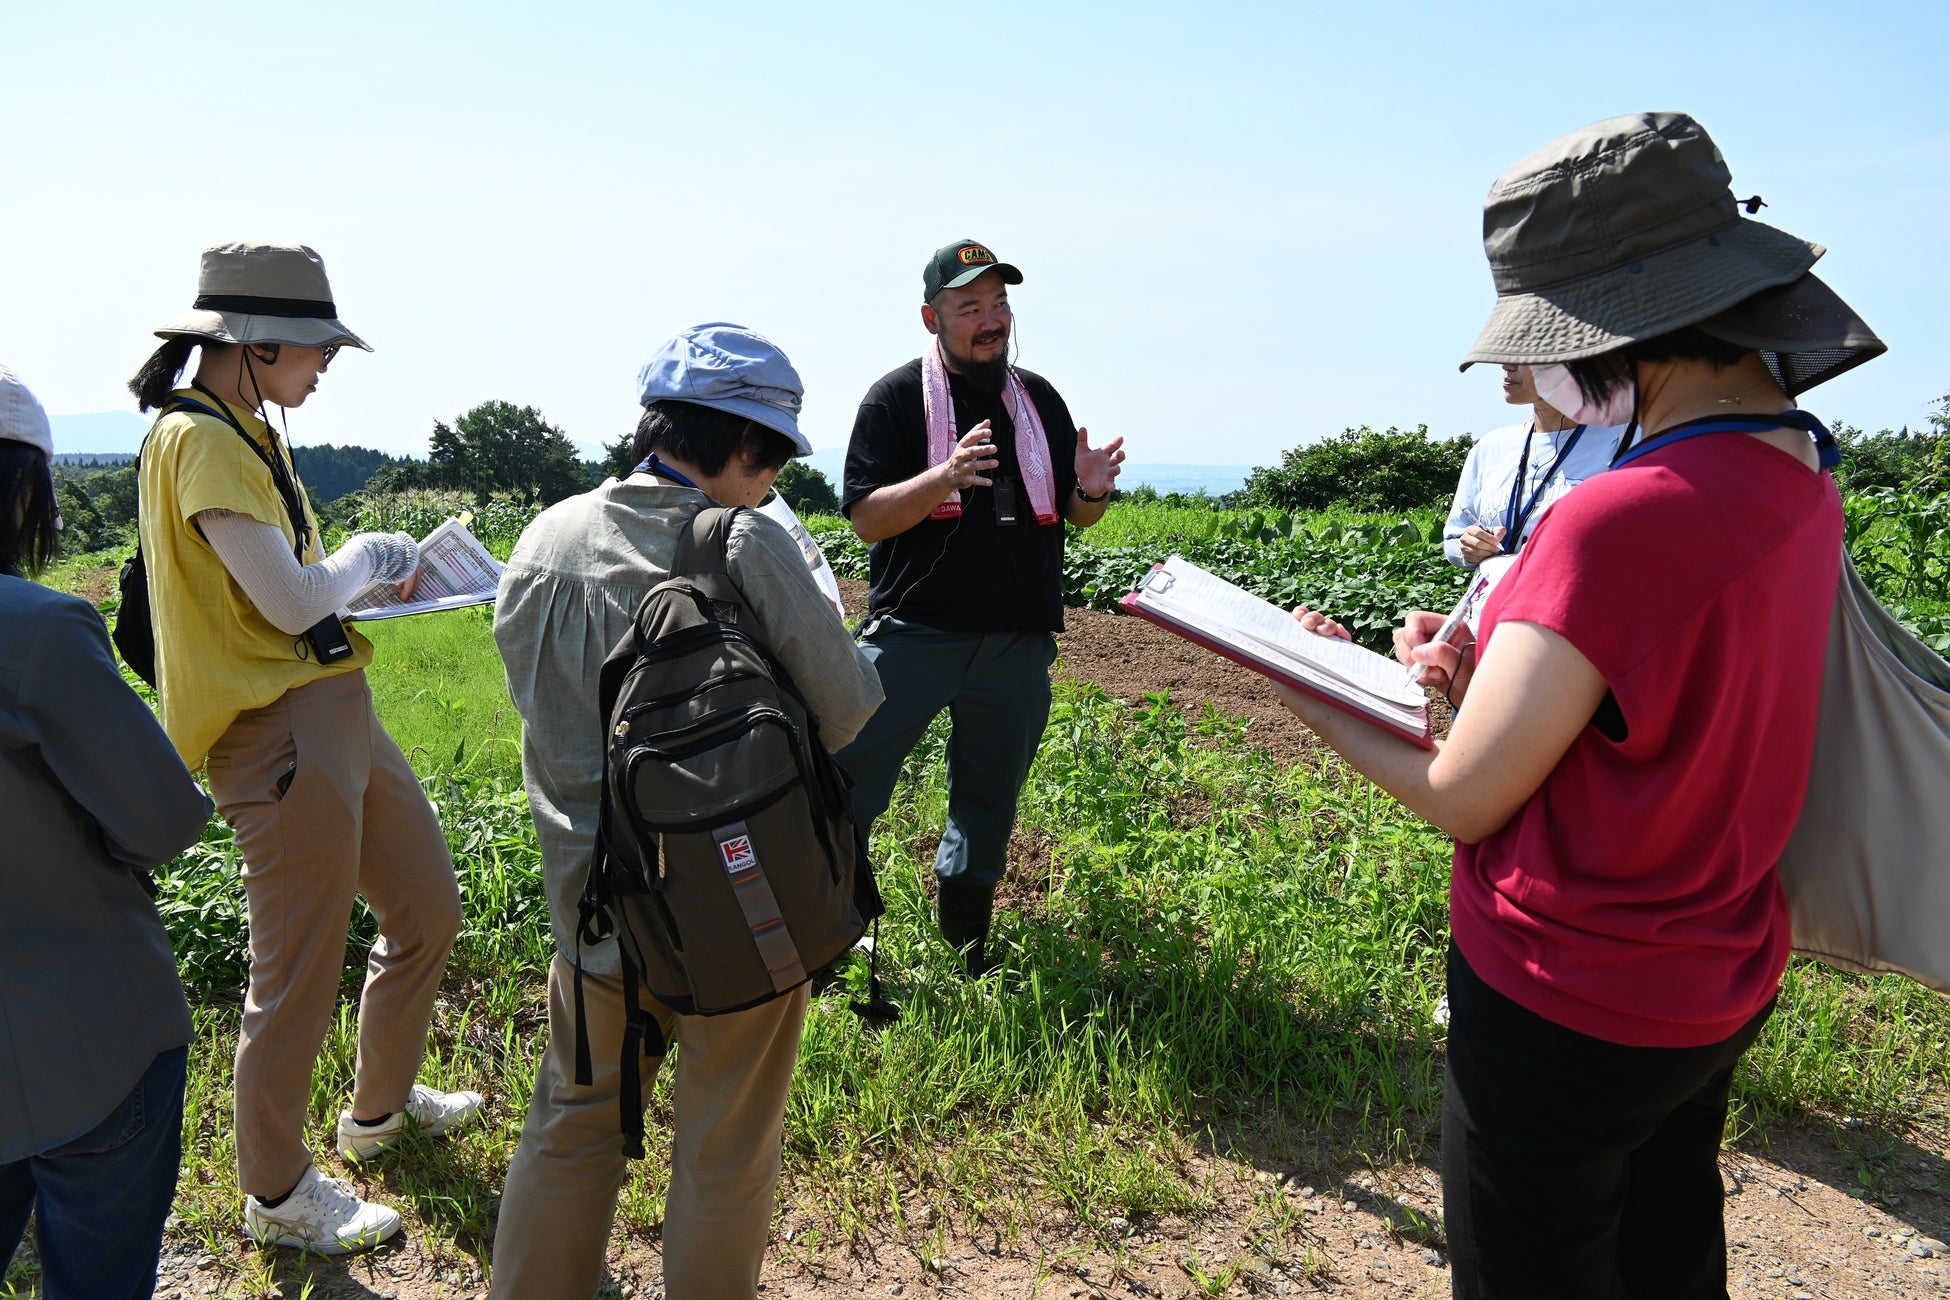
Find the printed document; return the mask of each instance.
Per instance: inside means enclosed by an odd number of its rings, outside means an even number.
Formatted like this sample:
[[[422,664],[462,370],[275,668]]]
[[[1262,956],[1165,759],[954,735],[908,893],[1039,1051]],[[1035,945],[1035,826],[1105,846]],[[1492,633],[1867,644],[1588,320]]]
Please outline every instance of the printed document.
[[[817,542],[782,496],[774,491],[766,502],[757,507],[758,512],[771,518],[785,528],[799,546],[806,563],[820,589],[835,609],[844,617],[841,594],[835,573]]]
[[[420,544],[421,563],[409,598],[399,595],[405,584],[375,584],[352,601],[343,616],[349,620],[373,621],[493,602],[503,567],[459,519],[449,518],[429,533]]]

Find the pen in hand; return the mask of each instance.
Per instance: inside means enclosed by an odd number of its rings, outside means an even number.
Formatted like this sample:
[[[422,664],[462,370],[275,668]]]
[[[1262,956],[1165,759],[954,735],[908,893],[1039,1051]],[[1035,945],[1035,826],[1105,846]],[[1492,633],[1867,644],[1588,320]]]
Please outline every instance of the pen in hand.
[[[1430,640],[1430,644],[1447,641],[1462,624],[1471,605],[1488,581],[1486,576],[1480,574],[1467,585],[1463,596]],[[1420,685],[1428,665],[1424,663],[1415,663],[1408,671],[1408,684]]]

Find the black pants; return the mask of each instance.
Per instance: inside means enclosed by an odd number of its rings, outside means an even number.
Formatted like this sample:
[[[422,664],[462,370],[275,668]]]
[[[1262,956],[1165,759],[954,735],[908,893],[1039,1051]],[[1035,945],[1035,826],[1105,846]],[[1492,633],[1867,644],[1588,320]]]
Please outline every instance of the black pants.
[[[1670,1049],[1621,1046],[1565,1029],[1517,1005],[1484,983],[1452,944],[1448,959],[1450,1022],[1441,1140],[1446,1224],[1456,1300],[1726,1300],[1723,1184],[1717,1164],[1733,1067],[1772,1012],[1772,1003],[1726,1041],[1702,1048]]]

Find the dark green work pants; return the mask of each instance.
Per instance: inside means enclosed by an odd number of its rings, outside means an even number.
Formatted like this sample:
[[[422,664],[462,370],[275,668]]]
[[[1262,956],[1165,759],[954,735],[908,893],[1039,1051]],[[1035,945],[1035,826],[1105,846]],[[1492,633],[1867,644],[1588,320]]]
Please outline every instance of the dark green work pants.
[[[935,865],[939,887],[939,916],[944,937],[957,948],[967,948],[987,937],[994,888],[1004,873],[1019,793],[1048,719],[1050,701],[1049,667],[1057,648],[1048,632],[955,633],[883,618],[862,646],[877,668],[886,699],[856,739],[836,756],[856,782],[855,809],[862,826],[869,826],[887,808],[903,762],[937,715],[947,708],[952,723],[947,749],[948,811]]]

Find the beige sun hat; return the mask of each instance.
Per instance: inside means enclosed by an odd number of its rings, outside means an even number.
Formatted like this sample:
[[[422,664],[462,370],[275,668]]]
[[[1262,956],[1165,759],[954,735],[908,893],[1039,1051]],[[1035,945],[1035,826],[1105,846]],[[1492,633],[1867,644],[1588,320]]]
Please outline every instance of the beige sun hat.
[[[371,347],[340,322],[321,257],[309,247],[296,244],[238,241],[210,247],[202,253],[196,298],[191,310],[155,330],[158,337],[195,337],[227,343],[284,344],[311,347],[350,345],[371,352]]]

